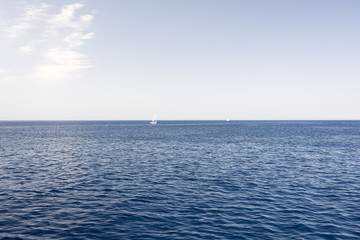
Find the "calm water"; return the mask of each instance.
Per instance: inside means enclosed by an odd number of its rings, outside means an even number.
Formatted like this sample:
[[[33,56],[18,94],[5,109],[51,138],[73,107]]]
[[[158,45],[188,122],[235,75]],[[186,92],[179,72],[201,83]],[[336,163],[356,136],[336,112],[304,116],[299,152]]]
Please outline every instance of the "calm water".
[[[360,121],[233,121],[229,122],[211,121],[164,121],[152,126],[146,122],[137,121],[45,122],[0,122],[0,239],[360,239]]]

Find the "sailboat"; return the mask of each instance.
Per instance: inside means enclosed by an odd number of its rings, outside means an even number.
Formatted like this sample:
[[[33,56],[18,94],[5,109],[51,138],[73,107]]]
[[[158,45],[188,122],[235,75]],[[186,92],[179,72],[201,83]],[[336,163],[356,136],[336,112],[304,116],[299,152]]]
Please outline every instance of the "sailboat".
[[[150,124],[157,124],[156,115],[154,115],[152,121],[151,120]]]

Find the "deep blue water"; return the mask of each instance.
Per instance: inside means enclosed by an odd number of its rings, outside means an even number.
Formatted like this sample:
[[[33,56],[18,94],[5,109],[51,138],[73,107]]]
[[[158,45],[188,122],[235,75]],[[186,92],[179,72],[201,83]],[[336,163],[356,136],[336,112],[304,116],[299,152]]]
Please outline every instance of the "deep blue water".
[[[0,239],[320,239],[360,239],[360,121],[160,121],[154,126],[142,121],[60,121],[18,122],[0,122]]]

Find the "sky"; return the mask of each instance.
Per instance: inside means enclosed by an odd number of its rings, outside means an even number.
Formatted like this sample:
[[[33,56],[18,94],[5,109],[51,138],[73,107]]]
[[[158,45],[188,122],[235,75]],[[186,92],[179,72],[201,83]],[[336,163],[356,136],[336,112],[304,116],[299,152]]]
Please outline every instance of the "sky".
[[[290,120],[360,120],[360,1],[356,0],[225,0],[84,0],[80,1],[34,0],[0,0],[0,120],[151,120],[154,113],[160,120]]]

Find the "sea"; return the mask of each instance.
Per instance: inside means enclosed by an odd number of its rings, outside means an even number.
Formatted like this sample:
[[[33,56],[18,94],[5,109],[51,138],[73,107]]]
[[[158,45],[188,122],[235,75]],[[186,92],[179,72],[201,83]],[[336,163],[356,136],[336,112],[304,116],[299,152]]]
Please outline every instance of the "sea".
[[[150,125],[148,121],[0,121],[0,239],[148,239],[275,239],[360,239],[360,121],[158,121],[158,125]]]

